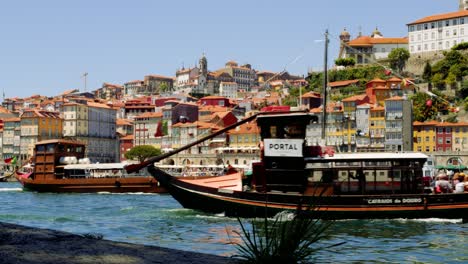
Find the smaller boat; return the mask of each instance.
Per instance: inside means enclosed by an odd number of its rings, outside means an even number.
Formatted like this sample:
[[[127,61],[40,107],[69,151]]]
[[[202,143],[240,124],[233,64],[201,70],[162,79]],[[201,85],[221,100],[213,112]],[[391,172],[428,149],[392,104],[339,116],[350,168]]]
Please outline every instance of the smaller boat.
[[[33,164],[23,171],[16,171],[16,179],[22,184],[25,189],[40,192],[67,192],[84,193],[105,192],[118,193],[133,192],[156,193],[166,192],[164,188],[160,187],[158,182],[145,170],[135,173],[127,173],[124,169],[125,163],[104,163],[90,164],[89,159],[84,157],[85,149],[85,145],[79,142],[57,139],[59,140],[49,140],[36,143],[32,162]]]

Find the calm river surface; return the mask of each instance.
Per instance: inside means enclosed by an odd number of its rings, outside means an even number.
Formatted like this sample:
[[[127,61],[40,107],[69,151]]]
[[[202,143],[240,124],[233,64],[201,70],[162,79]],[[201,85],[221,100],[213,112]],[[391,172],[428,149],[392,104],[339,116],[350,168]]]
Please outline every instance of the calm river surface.
[[[236,254],[236,247],[231,243],[240,241],[233,231],[241,231],[237,219],[205,214],[196,211],[184,209],[169,195],[147,194],[62,194],[23,192],[19,183],[0,183],[0,221],[29,226],[60,230],[78,234],[97,233],[104,235],[105,239],[158,246],[228,256]],[[468,224],[462,224],[460,220],[429,219],[425,220],[350,220],[338,221],[328,230],[330,237],[325,243],[347,242],[345,244],[329,251],[322,251],[318,257],[317,262],[376,263],[468,263]]]

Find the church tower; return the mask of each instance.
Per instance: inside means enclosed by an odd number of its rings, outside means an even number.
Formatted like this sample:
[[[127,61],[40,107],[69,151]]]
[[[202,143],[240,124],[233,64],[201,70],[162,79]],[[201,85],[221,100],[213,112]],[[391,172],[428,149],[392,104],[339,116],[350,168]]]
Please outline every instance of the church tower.
[[[344,29],[341,33],[339,37],[340,39],[340,49],[339,53],[338,58],[342,58],[345,56],[345,52],[346,46],[345,46],[350,40],[351,36],[349,32],[348,32],[345,27]]]
[[[200,57],[199,64],[199,73],[206,76],[208,72],[207,67],[207,60],[205,56],[205,55],[204,53],[201,59]]]
[[[208,94],[207,87],[207,81],[208,75],[207,64],[207,60],[205,55],[204,52],[202,58],[200,58],[199,62],[199,66],[198,85],[198,93]]]

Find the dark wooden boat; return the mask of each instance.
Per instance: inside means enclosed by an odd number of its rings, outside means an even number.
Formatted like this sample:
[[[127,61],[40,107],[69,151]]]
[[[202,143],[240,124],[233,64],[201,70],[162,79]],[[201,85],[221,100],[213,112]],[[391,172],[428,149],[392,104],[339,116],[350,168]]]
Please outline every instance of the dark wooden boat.
[[[314,116],[308,113],[284,113],[282,114],[261,114],[257,116],[257,124],[261,127],[262,155],[261,162],[254,164],[252,176],[245,180],[240,173],[214,177],[174,177],[155,167],[153,163],[171,154],[156,157],[142,164],[130,166],[126,169],[131,171],[148,166],[149,171],[168,191],[184,207],[212,213],[224,213],[229,216],[255,217],[260,216],[272,216],[284,210],[295,210],[299,206],[314,213],[314,217],[329,219],[367,219],[390,218],[435,218],[466,219],[468,215],[468,193],[458,193],[437,194],[427,193],[423,183],[422,167],[428,156],[421,153],[357,153],[335,154],[317,146],[307,146],[305,139],[307,125],[314,120]],[[200,140],[171,153],[173,154],[200,142]],[[216,133],[222,133],[233,128],[229,127]],[[253,116],[239,123],[253,120]]]
[[[121,193],[132,192],[157,193],[165,192],[164,188],[160,186],[156,179],[150,175],[147,171],[141,171],[137,173],[127,173],[124,169],[125,164],[121,163],[101,164],[89,164],[84,157],[85,149],[85,145],[74,141],[60,140],[49,140],[36,143],[33,159],[33,166],[29,172],[17,172],[17,179],[22,184],[25,189],[40,192],[74,192],[78,193],[101,192]]]

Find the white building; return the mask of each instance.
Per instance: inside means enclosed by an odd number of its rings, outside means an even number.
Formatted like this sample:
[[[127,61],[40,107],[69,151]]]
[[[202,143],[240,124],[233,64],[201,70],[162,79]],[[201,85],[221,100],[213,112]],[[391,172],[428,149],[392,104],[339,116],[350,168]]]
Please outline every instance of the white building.
[[[344,42],[342,47],[340,50],[340,56],[347,58],[354,58],[357,64],[364,64],[371,63],[375,60],[382,59],[386,59],[391,51],[396,48],[403,48],[408,49],[408,39],[405,37],[399,38],[391,37],[393,38],[384,37],[378,29],[376,28],[370,36],[365,36],[359,35],[356,39],[350,40],[350,34],[345,29],[340,35],[340,39]]]
[[[86,144],[86,151],[85,155],[93,162],[114,162],[119,160],[118,145],[119,141],[116,135],[116,110],[106,105],[92,102],[86,102],[85,104],[77,103],[67,103],[62,106],[63,122],[63,134],[65,138],[71,138]]]
[[[193,68],[187,68],[189,69],[181,68],[183,69],[177,71],[176,74],[176,78],[174,86],[176,90],[184,89],[188,86],[197,85],[198,81],[199,68],[195,67]]]
[[[220,82],[219,95],[224,97],[231,98],[237,98],[237,93],[238,87],[237,83],[233,82]]]
[[[468,41],[468,29],[467,25],[468,21],[468,10],[463,10],[455,12],[434,15],[422,18],[408,24],[409,38],[409,50],[411,54],[414,54],[426,52],[432,52],[444,50],[447,50],[460,43]]]

